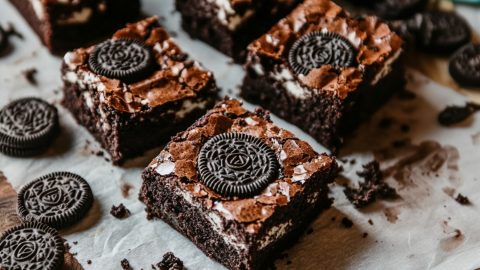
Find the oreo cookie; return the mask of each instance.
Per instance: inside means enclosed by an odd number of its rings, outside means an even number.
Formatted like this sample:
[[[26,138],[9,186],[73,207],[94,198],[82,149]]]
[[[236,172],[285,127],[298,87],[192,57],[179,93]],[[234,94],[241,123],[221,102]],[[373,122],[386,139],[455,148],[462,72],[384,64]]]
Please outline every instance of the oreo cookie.
[[[292,46],[289,52],[289,58],[288,56],[290,67],[299,75],[306,75],[313,69],[318,68],[324,65],[330,65],[336,68],[340,68],[352,66],[355,63],[356,51],[352,44],[345,38],[335,33],[315,31],[304,35],[297,40]]]
[[[467,87],[480,87],[480,44],[467,44],[461,48],[450,58],[449,63],[449,72],[452,77],[459,85]]]
[[[18,194],[17,209],[20,218],[25,221],[37,221],[58,229],[66,227],[73,224],[79,220],[85,215],[92,205],[93,201],[93,195],[89,184],[81,177],[75,174],[67,172],[55,172],[39,178],[29,183],[22,188]]]
[[[208,140],[201,149],[198,156],[198,169],[201,182],[206,186],[216,192],[224,196],[248,197],[259,193],[271,182],[278,176],[279,165],[275,153],[271,148],[259,139],[253,136],[241,133],[223,133]]]
[[[418,47],[428,52],[441,53],[451,53],[469,41],[471,37],[471,29],[465,20],[455,13],[449,12],[434,11],[416,15],[416,16],[409,21],[409,28],[415,35],[416,42]]]
[[[63,241],[55,229],[51,228],[44,224],[35,222],[28,222],[9,229],[0,238],[0,269],[17,269],[40,270],[57,270],[62,268],[64,255],[64,248]]]
[[[90,69],[97,74],[110,78],[118,79],[127,83],[131,83],[142,79],[150,74],[155,66],[154,55],[151,47],[138,40],[130,39],[110,39],[96,46],[96,47],[90,55],[88,61]]]
[[[40,99],[36,98],[23,98],[12,102],[0,110],[0,151],[7,155],[20,156],[28,156],[37,154],[41,152],[53,141],[59,130],[58,112],[55,107]]]
[[[400,19],[409,17],[418,12],[422,11],[426,6],[428,2],[427,0],[383,0],[381,1],[374,1],[374,9],[377,15],[383,18],[388,19]]]

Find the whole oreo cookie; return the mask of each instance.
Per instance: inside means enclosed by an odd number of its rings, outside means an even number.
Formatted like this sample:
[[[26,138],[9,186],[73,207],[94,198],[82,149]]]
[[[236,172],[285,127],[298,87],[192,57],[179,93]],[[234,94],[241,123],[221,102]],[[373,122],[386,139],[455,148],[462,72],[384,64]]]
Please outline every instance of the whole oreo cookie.
[[[417,45],[422,49],[428,52],[443,53],[451,53],[469,41],[471,37],[471,31],[469,26],[465,20],[458,15],[452,12],[444,12],[436,11],[416,15],[409,24],[411,30],[415,33]]]
[[[292,46],[289,52],[289,58],[288,56],[290,67],[298,74],[306,75],[313,69],[318,68],[324,65],[330,65],[336,68],[340,68],[352,66],[354,64],[356,55],[355,49],[351,43],[345,38],[335,33],[315,31],[304,35],[297,40]]]
[[[0,110],[0,150],[6,154],[13,154],[14,152],[29,153],[35,152],[44,148],[50,143],[58,132],[59,125],[58,120],[58,114],[55,107],[40,99],[36,98],[23,98],[12,102]],[[9,148],[15,150],[10,152]]]
[[[449,71],[453,79],[460,85],[467,87],[480,87],[480,44],[468,44],[458,50],[450,59],[449,64]]]
[[[64,252],[63,240],[58,234],[56,230],[49,227],[47,225],[35,222],[28,222],[9,229],[0,238],[0,269],[33,270],[53,270],[62,269]]]
[[[90,208],[93,202],[93,196],[89,184],[81,177],[75,174],[67,172],[55,172],[39,178],[29,183],[22,188],[18,194],[17,207],[18,213],[21,219],[25,221],[38,221],[58,229],[71,225],[82,218]]]
[[[406,18],[416,13],[422,11],[426,6],[429,0],[383,0],[379,1],[375,1],[373,3],[376,14],[381,17],[387,19],[397,19]]]
[[[155,66],[153,50],[147,45],[138,40],[130,39],[112,39],[104,42],[96,46],[96,47],[90,55],[88,61],[90,69],[97,74],[129,83],[137,81],[149,75]]]
[[[245,197],[257,194],[267,186],[272,181],[277,177],[279,167],[276,156],[272,149],[259,139],[253,136],[241,133],[223,133],[208,140],[202,147],[198,157],[198,168],[200,179],[207,187],[224,196],[232,196]]]

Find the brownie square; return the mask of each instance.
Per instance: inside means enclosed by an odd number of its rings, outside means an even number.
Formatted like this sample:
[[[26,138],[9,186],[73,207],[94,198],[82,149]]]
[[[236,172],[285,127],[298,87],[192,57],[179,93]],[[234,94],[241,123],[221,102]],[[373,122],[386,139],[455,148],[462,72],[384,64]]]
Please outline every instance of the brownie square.
[[[101,36],[109,34],[126,23],[139,17],[140,7],[140,0],[66,0],[9,0],[18,10],[27,21],[40,38],[44,45],[54,54],[62,54],[71,49],[73,49],[93,41]]]
[[[242,87],[241,96],[247,100],[262,106],[284,119],[298,126],[322,144],[335,152],[343,144],[344,136],[351,132],[389,99],[394,92],[404,88],[403,42],[401,38],[389,29],[388,25],[382,22],[376,17],[370,16],[353,19],[339,6],[329,0],[307,0],[274,26],[264,35],[249,45],[247,62],[245,66],[247,73]]]
[[[330,207],[332,201],[328,197],[329,190],[328,185],[337,176],[337,164],[333,158],[325,154],[317,154],[308,143],[297,138],[290,132],[280,128],[271,122],[268,112],[261,109],[251,112],[244,109],[239,101],[227,99],[217,105],[185,131],[177,134],[144,171],[140,199],[146,204],[147,218],[160,218],[195,243],[205,254],[221,263],[230,269],[264,269],[279,255],[281,250],[293,244],[309,223],[324,209]]]
[[[247,0],[249,1],[235,0],[216,1],[208,0],[176,0],[176,8],[181,13],[182,19],[182,27],[191,37],[199,39],[209,44],[218,50],[231,57],[238,62],[242,62],[245,58],[246,47],[252,41],[268,30],[271,26],[293,9],[301,0]]]
[[[63,105],[70,110],[79,123],[87,128],[111,155],[114,164],[121,164],[125,159],[141,155],[144,151],[168,142],[170,136],[187,127],[214,105],[217,100],[217,88],[213,74],[202,67],[198,62],[190,60],[163,28],[159,25],[157,17],[151,17],[133,24],[129,24],[115,33],[111,39],[92,47],[77,49],[65,55],[62,66],[62,79],[64,83],[64,94]]]

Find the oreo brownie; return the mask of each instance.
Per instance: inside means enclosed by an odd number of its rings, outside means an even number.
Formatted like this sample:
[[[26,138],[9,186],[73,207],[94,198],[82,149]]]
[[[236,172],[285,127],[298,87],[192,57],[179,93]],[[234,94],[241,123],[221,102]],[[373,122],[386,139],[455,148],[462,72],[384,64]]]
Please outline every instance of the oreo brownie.
[[[225,54],[232,57],[238,62],[244,61],[245,53],[247,45],[256,38],[265,32],[276,22],[302,1],[298,0],[228,0],[221,1],[205,0],[176,0],[176,8],[181,13],[182,19],[182,27],[194,38],[199,38]]]
[[[217,105],[188,129],[176,135],[144,171],[140,199],[146,204],[148,218],[158,217],[162,219],[192,241],[207,255],[223,264],[230,269],[263,269],[280,254],[280,250],[293,243],[309,223],[313,219],[324,209],[331,205],[328,184],[333,181],[337,173],[337,165],[334,159],[324,154],[317,154],[311,146],[295,137],[292,133],[278,127],[271,122],[268,112],[259,109],[253,113],[243,108],[238,100],[225,100]]]
[[[40,38],[46,47],[52,52],[58,54],[85,44],[103,35],[109,34],[113,31],[127,22],[139,17],[140,5],[140,0],[34,0],[10,0],[27,21]]]
[[[247,62],[245,66],[247,72],[242,88],[241,96],[254,103],[259,104],[281,117],[300,127],[329,149],[336,151],[342,143],[344,137],[389,99],[395,91],[402,89],[405,83],[404,75],[402,39],[376,17],[369,16],[353,20],[339,5],[327,0],[307,0],[260,38],[249,45]]]
[[[213,74],[201,67],[199,63],[188,59],[187,55],[179,48],[165,30],[159,26],[157,17],[151,17],[126,27],[116,32],[111,39],[92,47],[77,49],[65,55],[62,67],[62,76],[64,83],[64,96],[63,105],[70,110],[77,120],[90,131],[111,155],[113,163],[120,164],[127,158],[137,156],[147,150],[167,142],[171,135],[185,128],[212,107],[217,99],[217,88]]]

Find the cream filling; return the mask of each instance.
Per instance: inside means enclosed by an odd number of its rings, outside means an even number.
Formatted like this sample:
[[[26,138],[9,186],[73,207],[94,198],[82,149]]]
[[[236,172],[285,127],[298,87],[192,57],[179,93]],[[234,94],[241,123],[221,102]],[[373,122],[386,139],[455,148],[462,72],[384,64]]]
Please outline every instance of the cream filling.
[[[291,219],[289,221],[276,226],[272,227],[263,238],[259,241],[258,240],[259,250],[263,249],[273,242],[282,237],[286,234],[289,228],[292,224],[292,223]]]
[[[88,22],[93,12],[91,8],[85,7],[82,10],[73,12],[70,17],[63,19],[59,19],[57,22],[62,25],[69,24],[82,24]]]
[[[374,86],[382,79],[386,76],[391,73],[392,69],[392,64],[399,58],[403,51],[404,50],[400,49],[396,51],[394,55],[387,59],[384,63],[382,68],[381,69],[375,76],[371,83],[372,86]]]
[[[36,15],[39,20],[44,20],[45,16],[45,12],[44,7],[41,0],[30,0],[31,2],[31,4]]]

